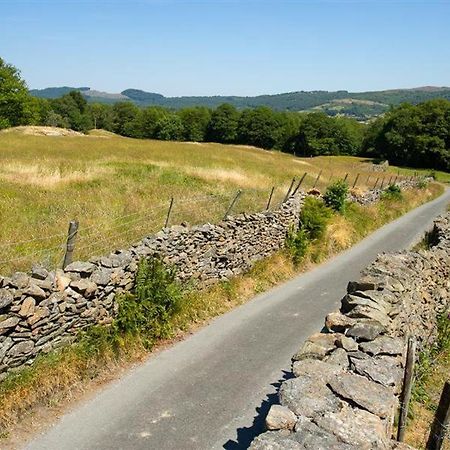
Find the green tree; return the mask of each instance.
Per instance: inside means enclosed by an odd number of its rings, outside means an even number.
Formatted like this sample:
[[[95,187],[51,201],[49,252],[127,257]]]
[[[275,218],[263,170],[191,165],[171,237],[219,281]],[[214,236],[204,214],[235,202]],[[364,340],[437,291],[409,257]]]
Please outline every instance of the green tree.
[[[92,124],[91,117],[87,108],[87,102],[86,100],[79,91],[71,91],[71,92],[59,98],[51,100],[51,106],[54,112],[63,118],[70,128],[77,131],[86,132],[92,128]]]
[[[149,107],[142,110],[141,119],[141,125],[142,137],[147,138],[156,138],[157,123],[168,116],[169,112],[165,109],[161,107]]]
[[[37,110],[33,107],[35,104],[29,94],[25,81],[21,78],[20,71],[12,65],[7,63],[0,57],[0,128],[5,128],[11,126],[25,125],[38,121]]]
[[[229,104],[222,104],[212,112],[210,121],[208,125],[206,139],[213,142],[228,143],[234,143],[237,139],[238,122],[240,117],[239,113],[235,107]]]
[[[205,140],[207,130],[211,117],[211,113],[209,109],[204,107],[194,107],[192,108],[185,108],[179,111],[179,116],[183,125],[184,135],[184,140],[189,141],[201,142]]]
[[[183,124],[179,116],[175,114],[173,114],[159,120],[156,125],[155,136],[157,139],[166,140],[183,140],[184,130]]]
[[[92,122],[94,129],[102,129],[112,131],[113,127],[113,114],[112,107],[108,105],[100,103],[93,103],[88,105],[89,113],[92,119]]]
[[[241,115],[238,126],[238,138],[239,142],[267,149],[273,148],[279,141],[280,136],[281,122],[277,113],[267,107],[259,107],[257,108],[244,110]]]
[[[118,134],[125,136],[134,137],[140,137],[141,132],[139,125],[139,119],[140,109],[135,105],[131,102],[119,102],[114,104],[113,109],[113,131]]]

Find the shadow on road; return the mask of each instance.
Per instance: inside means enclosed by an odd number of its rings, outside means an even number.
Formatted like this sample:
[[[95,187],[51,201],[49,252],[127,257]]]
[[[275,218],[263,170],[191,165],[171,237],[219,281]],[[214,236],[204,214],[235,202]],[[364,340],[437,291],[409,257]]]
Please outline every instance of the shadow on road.
[[[270,384],[276,388],[277,392],[267,395],[259,407],[256,408],[256,415],[251,426],[237,429],[237,437],[236,441],[229,440],[222,446],[226,450],[243,450],[248,448],[255,437],[262,433],[265,429],[264,425],[266,416],[271,406],[278,403],[278,391],[282,382],[293,377],[292,372],[283,371],[283,376],[279,381]]]

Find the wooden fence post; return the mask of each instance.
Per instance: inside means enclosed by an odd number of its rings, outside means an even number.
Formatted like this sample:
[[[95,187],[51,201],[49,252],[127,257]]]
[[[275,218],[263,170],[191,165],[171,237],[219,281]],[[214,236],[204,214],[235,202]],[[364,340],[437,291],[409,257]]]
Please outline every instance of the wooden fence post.
[[[322,172],[322,171],[321,169],[313,185],[312,189],[316,189],[315,188],[321,176]]]
[[[381,184],[380,189],[383,189],[385,178],[384,180],[384,176],[381,181]]]
[[[450,426],[450,381],[446,381],[441,396],[429,437],[426,448],[428,450],[441,450],[445,438],[450,438],[449,434]]]
[[[292,189],[295,182],[295,176],[292,180],[288,190],[284,199],[283,202],[286,202],[290,195]]]
[[[348,177],[349,173],[346,173],[345,177],[344,178],[343,180],[345,183]]]
[[[298,183],[292,195],[295,195],[299,189],[307,175],[307,172],[305,172]]]
[[[394,180],[393,183],[393,185],[395,185],[397,181],[398,177],[398,175],[397,175]]]
[[[169,224],[170,216],[171,214],[174,201],[174,199],[172,196],[170,203],[168,211],[165,222],[164,228],[167,228]]]
[[[360,174],[358,173],[353,184],[353,188],[355,188],[357,183],[360,176]]]
[[[228,208],[223,218],[224,221],[227,218],[235,204],[240,196],[242,192],[241,190],[238,190],[236,194]]]
[[[271,202],[275,187],[273,186],[270,193],[267,205],[266,210],[269,210]]]
[[[366,182],[366,186],[367,184],[368,186],[371,176],[370,174],[367,178]]]
[[[79,221],[73,220],[69,222],[68,234],[66,244],[66,248],[62,268],[65,269],[73,260],[73,254],[75,247],[76,236],[78,231]]]
[[[400,407],[399,423],[397,433],[397,439],[399,442],[403,442],[405,433],[408,412],[411,395],[414,374],[414,370],[416,346],[416,342],[414,337],[409,337],[408,341],[406,362],[403,385]]]
[[[377,178],[373,187],[373,189],[375,189],[378,183],[380,177],[377,177]]]

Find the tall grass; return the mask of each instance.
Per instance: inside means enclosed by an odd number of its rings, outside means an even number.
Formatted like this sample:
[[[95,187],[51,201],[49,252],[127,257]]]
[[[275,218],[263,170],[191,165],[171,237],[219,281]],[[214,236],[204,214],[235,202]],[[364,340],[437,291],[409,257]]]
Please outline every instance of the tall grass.
[[[358,187],[363,190],[372,185],[378,177],[385,177],[387,182],[392,174],[381,175],[369,171],[369,165],[359,158],[339,157],[296,158],[291,155],[244,146],[207,143],[188,143],[141,140],[119,137],[112,134],[96,136],[41,136],[25,135],[17,130],[0,134],[0,273],[6,274],[15,270],[27,270],[37,261],[50,268],[61,264],[68,222],[73,219],[79,220],[80,226],[75,253],[75,259],[85,259],[127,246],[146,235],[158,231],[163,226],[170,199],[175,198],[170,224],[215,222],[221,219],[236,191],[240,188],[244,191],[234,209],[234,213],[259,211],[265,208],[271,188],[276,186],[271,206],[276,207],[282,200],[293,177],[299,178],[308,171],[302,188],[310,189],[321,172],[317,186],[322,192],[331,181],[349,175],[350,186],[359,172]]]

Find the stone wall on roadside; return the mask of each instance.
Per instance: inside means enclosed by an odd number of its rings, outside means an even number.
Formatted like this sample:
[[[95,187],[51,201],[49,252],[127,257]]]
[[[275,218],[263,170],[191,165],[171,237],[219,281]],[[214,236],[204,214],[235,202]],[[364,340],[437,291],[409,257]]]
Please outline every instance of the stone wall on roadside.
[[[9,370],[19,368],[32,363],[37,356],[73,340],[79,331],[93,325],[110,323],[116,312],[115,295],[132,289],[139,260],[154,255],[160,255],[166,263],[177,267],[177,275],[181,281],[197,280],[203,286],[237,275],[249,269],[255,262],[272,254],[283,247],[289,228],[298,226],[299,215],[303,202],[304,194],[300,193],[290,198],[277,209],[260,213],[235,215],[217,224],[206,224],[192,227],[174,226],[146,238],[126,250],[117,251],[109,255],[86,262],[73,262],[64,270],[48,271],[40,267],[34,267],[30,274],[18,272],[9,277],[0,277],[0,380]]]
[[[325,321],[325,331],[312,335],[293,357],[293,377],[282,383],[279,393],[280,404],[272,406],[266,418],[267,431],[256,438],[250,448],[254,450],[301,450],[306,449],[379,450],[412,448],[392,440],[394,418],[398,407],[403,382],[407,335],[415,336],[420,347],[433,341],[436,334],[437,317],[441,313],[447,313],[450,303],[450,212],[436,220],[433,235],[434,245],[430,250],[410,251],[381,255],[364,271],[362,280],[348,283],[348,292],[342,300],[340,310],[329,314]]]

